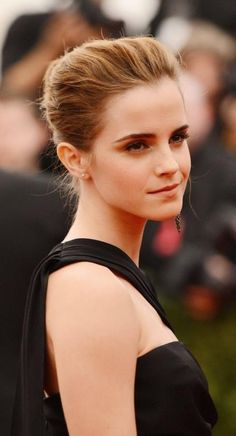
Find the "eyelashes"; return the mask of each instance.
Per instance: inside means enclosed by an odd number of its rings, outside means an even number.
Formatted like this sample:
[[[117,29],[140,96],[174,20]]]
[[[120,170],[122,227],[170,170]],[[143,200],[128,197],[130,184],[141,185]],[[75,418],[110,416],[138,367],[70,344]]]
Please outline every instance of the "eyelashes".
[[[188,139],[190,135],[189,134],[188,132],[182,132],[184,133],[180,133],[173,135],[170,139],[170,143],[182,143],[183,141]]]
[[[125,146],[125,150],[129,152],[135,152],[137,153],[143,151],[152,147],[152,144],[144,140],[142,140],[141,139],[129,143],[129,144]],[[177,133],[172,136],[169,140],[169,143],[172,144],[181,144],[190,137],[189,133],[187,132],[183,132],[181,133]]]
[[[139,140],[141,141],[136,141],[131,143],[126,146],[126,150],[129,151],[134,151],[138,152],[143,150],[149,147],[149,145],[145,143],[146,142]]]

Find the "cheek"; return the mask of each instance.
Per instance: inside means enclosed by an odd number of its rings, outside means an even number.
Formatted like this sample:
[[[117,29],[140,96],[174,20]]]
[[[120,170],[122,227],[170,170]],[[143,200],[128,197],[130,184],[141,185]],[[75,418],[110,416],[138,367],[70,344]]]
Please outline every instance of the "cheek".
[[[146,180],[144,166],[128,159],[119,159],[117,158],[104,161],[99,163],[99,166],[95,172],[94,182],[97,190],[103,198],[111,204],[115,204],[124,207],[131,207],[135,201],[137,203],[141,197],[145,188]]]
[[[191,159],[189,149],[186,143],[186,146],[183,148],[179,157],[179,166],[182,173],[187,182],[187,180],[189,176],[191,168]]]
[[[128,199],[132,199],[137,198],[137,195],[141,194],[144,188],[145,184],[143,180],[143,174],[137,171],[136,167],[129,166],[129,168],[114,169],[111,173],[109,178],[109,182],[112,186],[113,193],[123,194],[121,195],[124,196]]]
[[[114,189],[121,191],[122,189],[126,189],[129,191],[133,189],[142,189],[144,183],[145,176],[144,165],[136,161],[137,162],[127,159],[117,159],[119,158],[108,161],[110,162],[103,162],[103,169],[104,167],[102,178],[105,184],[112,184]]]

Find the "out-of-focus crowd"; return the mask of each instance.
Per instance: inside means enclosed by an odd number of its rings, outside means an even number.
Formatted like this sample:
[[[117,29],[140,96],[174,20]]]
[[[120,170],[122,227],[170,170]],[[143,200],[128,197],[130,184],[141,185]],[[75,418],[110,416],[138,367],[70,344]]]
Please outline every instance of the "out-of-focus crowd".
[[[54,149],[46,126],[40,115],[39,106],[43,76],[49,62],[71,48],[91,38],[141,34],[153,35],[171,47],[181,60],[182,66],[181,88],[184,96],[190,127],[189,145],[192,159],[192,171],[181,219],[182,230],[179,236],[173,220],[160,223],[149,222],[147,226],[142,249],[141,266],[150,271],[162,291],[172,296],[180,296],[190,314],[196,319],[212,319],[225,307],[235,301],[236,293],[236,52],[235,42],[236,30],[236,3],[232,0],[217,1],[209,0],[173,0],[133,2],[133,13],[121,7],[124,2],[112,0],[73,0],[67,9],[63,9],[19,16],[9,27],[2,47],[2,69],[0,91],[0,232],[1,260],[0,264],[1,312],[0,344],[4,378],[0,383],[10,403],[13,398],[24,306],[29,279],[35,265],[56,243],[63,239],[71,219],[71,206],[65,205],[57,190],[59,169],[53,167]],[[149,20],[137,23],[135,9],[140,4],[144,10],[149,7]],[[12,410],[9,405],[9,415],[0,418],[5,428],[2,434],[8,435]],[[7,337],[4,330],[7,324]]]

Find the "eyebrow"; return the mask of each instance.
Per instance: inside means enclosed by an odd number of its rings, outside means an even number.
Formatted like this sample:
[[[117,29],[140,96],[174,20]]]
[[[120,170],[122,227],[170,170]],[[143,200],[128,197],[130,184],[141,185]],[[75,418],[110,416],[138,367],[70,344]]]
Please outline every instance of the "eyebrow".
[[[146,138],[152,138],[156,137],[156,134],[152,133],[132,133],[128,135],[118,139],[113,142],[116,143],[124,141],[129,139]],[[172,135],[184,130],[186,130],[190,126],[186,124],[174,130],[171,134]]]

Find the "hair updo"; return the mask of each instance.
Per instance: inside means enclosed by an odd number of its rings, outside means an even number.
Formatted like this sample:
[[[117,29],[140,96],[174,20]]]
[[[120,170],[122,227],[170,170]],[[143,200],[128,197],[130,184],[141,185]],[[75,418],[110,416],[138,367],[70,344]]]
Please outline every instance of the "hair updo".
[[[103,115],[106,102],[112,97],[136,86],[156,82],[166,75],[176,81],[178,77],[179,64],[175,56],[165,48],[162,44],[152,37],[139,37],[129,38],[128,37],[112,40],[96,40],[82,44],[51,63],[45,75],[43,95],[41,105],[46,119],[53,136],[53,140],[55,144],[63,141],[68,142],[80,149],[90,150],[94,139],[99,133],[103,127]]]

